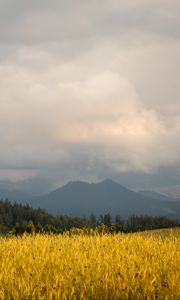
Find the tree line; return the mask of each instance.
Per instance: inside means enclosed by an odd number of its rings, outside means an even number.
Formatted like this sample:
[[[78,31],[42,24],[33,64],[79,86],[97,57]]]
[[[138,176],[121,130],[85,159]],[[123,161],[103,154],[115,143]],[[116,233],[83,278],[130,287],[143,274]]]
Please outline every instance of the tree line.
[[[177,220],[168,219],[167,217],[163,216],[147,216],[149,215],[139,216],[133,215],[128,217],[127,219],[123,219],[120,215],[116,215],[114,219],[109,213],[96,217],[93,213],[88,217],[79,217],[63,215],[55,216],[51,215],[45,210],[40,208],[36,209],[27,204],[12,203],[8,199],[4,200],[0,200],[0,234],[5,234],[9,233],[17,235],[23,234],[24,232],[31,233],[61,233],[72,230],[74,228],[80,229],[85,228],[102,232],[104,231],[112,233],[123,232],[133,232],[146,230],[153,229],[165,228],[178,227],[180,226],[180,222]]]

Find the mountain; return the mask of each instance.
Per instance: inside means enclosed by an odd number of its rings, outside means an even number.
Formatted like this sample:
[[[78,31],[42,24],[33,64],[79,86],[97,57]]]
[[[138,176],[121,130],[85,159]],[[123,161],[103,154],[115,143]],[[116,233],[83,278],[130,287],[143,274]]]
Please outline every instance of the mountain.
[[[12,202],[25,203],[23,204],[31,202],[32,198],[31,196],[25,193],[15,189],[8,189],[0,188],[0,199],[7,199],[11,201]]]
[[[160,200],[132,191],[109,179],[99,183],[88,183],[79,181],[77,182],[70,182],[62,187],[43,196],[37,198],[32,202],[31,202],[34,207],[39,207],[47,209],[49,213],[56,214],[63,214],[79,216],[86,216],[92,213],[96,215],[104,214],[110,212],[114,217],[117,213],[124,217],[134,214],[142,215],[146,214],[151,215],[165,215],[176,218],[180,217],[180,200],[174,204],[169,201],[163,202]]]
[[[153,191],[146,190],[142,190],[140,191],[139,192],[139,193],[145,196],[155,199],[165,201],[177,201],[177,199],[172,197],[169,197],[163,194]]]

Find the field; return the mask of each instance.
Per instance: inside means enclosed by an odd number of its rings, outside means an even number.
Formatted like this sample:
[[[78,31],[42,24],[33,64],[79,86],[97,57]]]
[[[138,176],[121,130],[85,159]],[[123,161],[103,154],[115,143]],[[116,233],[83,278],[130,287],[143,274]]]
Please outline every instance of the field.
[[[179,229],[169,230],[130,234],[124,234],[96,236],[75,235],[71,236],[65,235],[40,235],[17,237],[0,237],[0,299],[94,299],[100,299],[104,300],[109,299],[173,299],[171,300],[180,299],[180,258],[180,232]]]

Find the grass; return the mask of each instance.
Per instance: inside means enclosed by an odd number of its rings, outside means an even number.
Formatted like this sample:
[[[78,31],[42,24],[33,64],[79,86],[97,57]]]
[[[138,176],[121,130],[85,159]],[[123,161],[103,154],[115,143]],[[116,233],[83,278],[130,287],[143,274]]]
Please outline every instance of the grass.
[[[75,299],[100,299],[104,300],[108,299],[157,299],[170,300],[180,299],[180,246],[180,232],[177,228],[173,230],[164,230],[132,234],[124,234],[96,236],[74,235],[75,236],[61,235],[37,235],[31,236],[25,235],[21,237],[0,237],[0,299]]]

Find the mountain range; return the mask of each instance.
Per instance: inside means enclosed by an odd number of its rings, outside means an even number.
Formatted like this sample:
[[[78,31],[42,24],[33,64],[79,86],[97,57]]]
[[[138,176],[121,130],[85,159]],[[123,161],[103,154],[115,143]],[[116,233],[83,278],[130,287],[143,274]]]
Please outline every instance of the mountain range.
[[[45,195],[37,197],[32,197],[16,190],[7,191],[3,190],[0,190],[0,198],[7,198],[11,201],[15,201],[24,203],[26,202],[35,207],[40,207],[46,209],[50,214],[58,215],[88,216],[92,213],[98,216],[104,214],[109,213],[113,216],[119,213],[122,217],[126,217],[132,214],[142,215],[146,214],[155,216],[156,215],[165,215],[174,218],[180,218],[180,201],[175,201],[161,194],[149,191],[135,192],[109,179],[103,181],[98,183],[90,183],[78,181],[76,182],[70,182],[63,186]]]

